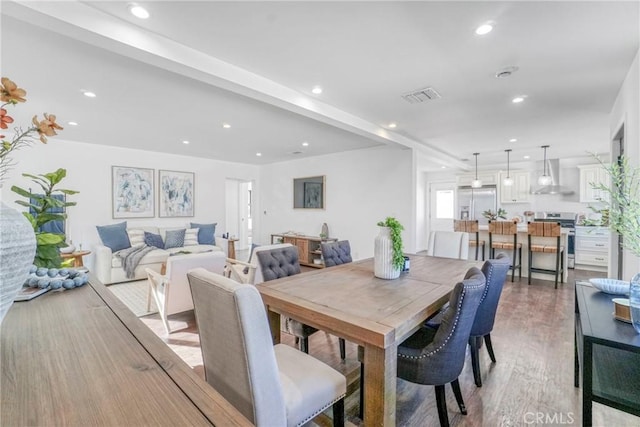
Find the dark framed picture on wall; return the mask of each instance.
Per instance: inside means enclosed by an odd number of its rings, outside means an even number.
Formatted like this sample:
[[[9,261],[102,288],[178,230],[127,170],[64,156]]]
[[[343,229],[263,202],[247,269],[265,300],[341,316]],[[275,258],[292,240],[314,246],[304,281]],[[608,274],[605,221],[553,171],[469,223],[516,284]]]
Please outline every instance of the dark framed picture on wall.
[[[304,208],[322,208],[322,183],[316,182],[304,182]]]
[[[155,216],[154,179],[155,169],[117,166],[112,166],[112,216],[114,219],[125,218],[151,218]]]
[[[159,170],[159,217],[193,217],[195,202],[194,198],[195,190],[195,174],[191,172],[184,172],[163,170]]]

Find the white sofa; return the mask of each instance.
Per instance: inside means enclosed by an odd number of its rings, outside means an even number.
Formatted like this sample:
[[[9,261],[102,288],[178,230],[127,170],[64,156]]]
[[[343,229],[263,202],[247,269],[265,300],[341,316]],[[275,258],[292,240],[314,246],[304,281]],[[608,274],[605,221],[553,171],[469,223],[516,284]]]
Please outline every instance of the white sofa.
[[[222,251],[226,256],[227,250],[227,240],[219,236],[215,236],[216,245],[204,245],[200,244],[166,249],[155,249],[146,254],[135,269],[133,278],[127,278],[125,271],[122,265],[122,259],[107,246],[99,245],[95,248],[95,256],[94,273],[99,280],[105,285],[136,280],[147,279],[146,267],[160,273],[162,265],[171,254],[183,251],[187,251],[193,253],[198,253],[210,251]],[[156,234],[160,234],[164,242],[167,230],[174,230],[183,229],[186,227],[170,227],[164,228],[152,226],[134,226],[136,230],[141,230]]]

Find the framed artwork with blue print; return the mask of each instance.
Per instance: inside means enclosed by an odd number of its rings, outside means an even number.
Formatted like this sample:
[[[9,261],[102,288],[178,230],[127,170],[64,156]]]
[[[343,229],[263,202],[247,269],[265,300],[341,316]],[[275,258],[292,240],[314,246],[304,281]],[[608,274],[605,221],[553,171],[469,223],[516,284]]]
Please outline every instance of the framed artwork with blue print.
[[[191,172],[183,172],[163,170],[159,170],[159,217],[193,217],[195,202],[194,198],[195,192],[195,174]]]
[[[112,166],[112,216],[114,219],[125,218],[151,218],[155,216],[155,200],[154,177],[155,173],[154,169],[117,166]]]

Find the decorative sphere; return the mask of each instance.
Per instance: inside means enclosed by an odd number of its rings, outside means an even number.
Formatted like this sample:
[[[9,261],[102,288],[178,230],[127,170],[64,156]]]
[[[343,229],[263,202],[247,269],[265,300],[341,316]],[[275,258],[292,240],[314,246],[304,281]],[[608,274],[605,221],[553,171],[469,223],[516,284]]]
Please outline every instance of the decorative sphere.
[[[58,275],[59,271],[57,268],[50,268],[48,271],[48,276],[52,278]]]
[[[73,279],[78,273],[78,271],[73,269],[69,269],[68,272],[68,278]]]
[[[37,277],[34,276],[29,279],[29,286],[32,287],[37,287],[38,285],[38,281],[41,280]]]
[[[63,280],[59,279],[55,279],[51,281],[50,284],[51,289],[57,289],[61,288],[63,284]]]
[[[69,273],[69,269],[67,268],[63,268],[59,270],[58,273],[61,276],[67,276]]]
[[[37,272],[38,267],[34,265],[32,265],[29,270],[29,274],[33,274]]]
[[[71,289],[75,287],[74,281],[71,279],[65,279],[62,284],[62,286],[66,289]]]
[[[51,279],[49,278],[43,278],[38,280],[38,287],[43,289],[49,287],[49,286]]]
[[[82,276],[76,276],[73,280],[75,286],[78,287],[83,285],[84,284]]]
[[[36,275],[42,277],[47,275],[48,271],[48,269],[43,267],[41,267],[36,270]]]

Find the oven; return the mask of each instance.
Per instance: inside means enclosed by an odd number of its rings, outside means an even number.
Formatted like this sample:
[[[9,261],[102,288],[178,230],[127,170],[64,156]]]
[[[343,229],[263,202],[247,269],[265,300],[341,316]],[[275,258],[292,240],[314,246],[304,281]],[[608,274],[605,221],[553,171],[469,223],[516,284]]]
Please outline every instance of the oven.
[[[562,228],[568,228],[567,253],[567,268],[573,269],[575,266],[575,235],[576,231],[575,227],[576,223],[575,217],[575,213],[563,212],[546,212],[543,218],[536,218],[535,221],[554,222],[559,222]]]

